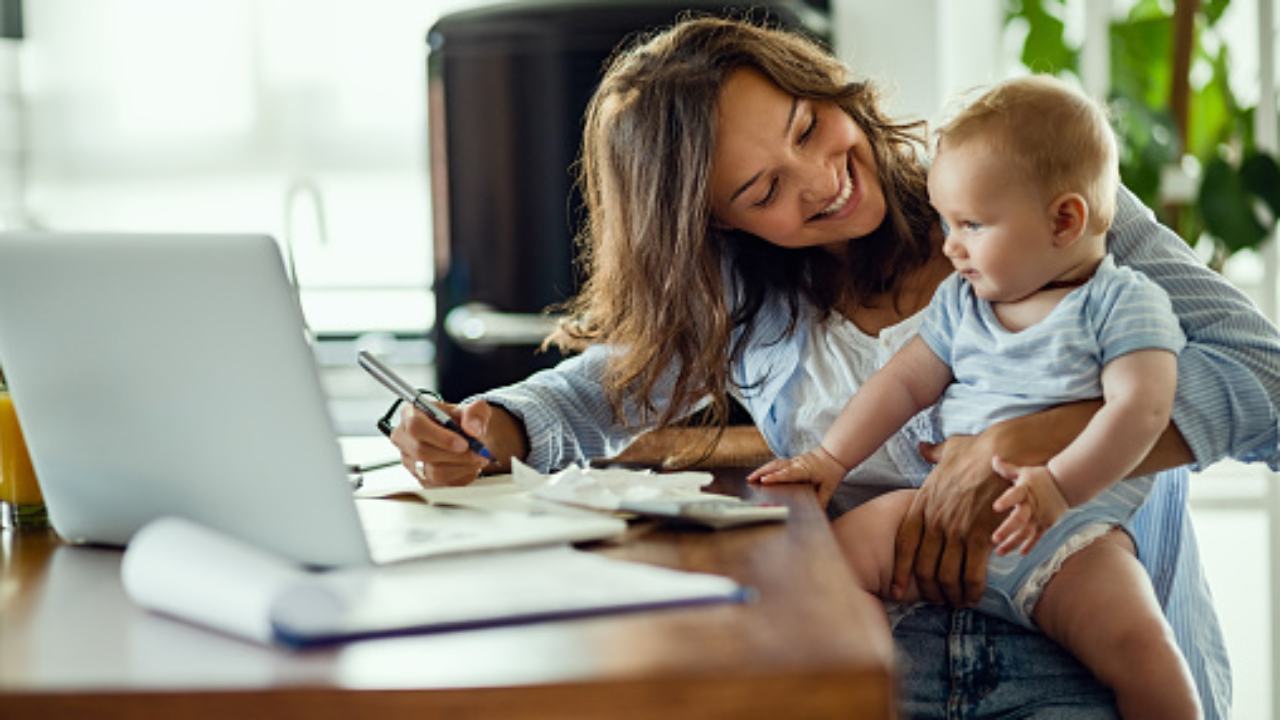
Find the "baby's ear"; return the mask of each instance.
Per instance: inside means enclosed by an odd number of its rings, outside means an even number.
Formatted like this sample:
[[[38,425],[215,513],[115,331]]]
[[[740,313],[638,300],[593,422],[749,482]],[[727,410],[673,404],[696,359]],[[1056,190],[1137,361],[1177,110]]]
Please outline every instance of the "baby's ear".
[[[1088,204],[1079,193],[1065,193],[1054,200],[1050,206],[1050,216],[1055,246],[1063,248],[1070,246],[1085,233],[1089,222],[1089,211]]]

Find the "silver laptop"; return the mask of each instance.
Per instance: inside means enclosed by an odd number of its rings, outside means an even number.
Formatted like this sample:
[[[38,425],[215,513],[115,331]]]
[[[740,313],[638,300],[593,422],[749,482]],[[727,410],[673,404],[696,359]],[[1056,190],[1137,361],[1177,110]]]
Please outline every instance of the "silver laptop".
[[[361,521],[335,437],[298,306],[274,240],[266,236],[0,233],[0,365],[8,381],[55,530],[68,541],[122,545],[146,522],[163,515],[183,516],[308,565],[354,565],[472,549],[600,538],[618,533],[624,526],[615,518],[552,514],[513,518],[429,506],[377,508],[378,528]]]

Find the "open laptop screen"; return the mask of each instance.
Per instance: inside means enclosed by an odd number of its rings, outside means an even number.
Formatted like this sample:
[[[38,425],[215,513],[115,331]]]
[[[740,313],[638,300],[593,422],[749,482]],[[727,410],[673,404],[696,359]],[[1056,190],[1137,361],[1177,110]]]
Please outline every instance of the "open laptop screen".
[[[262,235],[184,235],[11,233],[0,236],[0,363],[8,379],[55,529],[69,541],[123,545],[144,523],[160,515],[181,515],[310,565],[346,565],[368,562],[369,556],[297,304],[274,241]]]

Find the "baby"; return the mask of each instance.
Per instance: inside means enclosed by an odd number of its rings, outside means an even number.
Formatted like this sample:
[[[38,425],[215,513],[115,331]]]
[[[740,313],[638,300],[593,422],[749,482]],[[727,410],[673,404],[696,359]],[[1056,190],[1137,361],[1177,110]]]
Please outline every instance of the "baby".
[[[818,446],[797,458],[774,460],[751,474],[759,482],[811,481],[823,498],[913,416],[937,402],[943,435],[974,434],[999,421],[1075,400],[1102,398],[1105,404],[1079,436],[1044,465],[1018,467],[995,457],[993,469],[1012,483],[993,508],[1007,514],[994,535],[986,590],[978,609],[1040,630],[1064,646],[1115,692],[1124,718],[1192,718],[1200,715],[1193,681],[1123,524],[1146,499],[1151,477],[1126,479],[1168,426],[1176,382],[1176,360],[1185,341],[1164,291],[1139,273],[1115,265],[1105,250],[1119,180],[1115,143],[1102,110],[1081,94],[1049,77],[1027,77],[1004,82],[980,97],[940,130],[927,186],[946,235],[943,250],[957,271],[938,288],[916,336],[853,396]],[[896,530],[916,490],[899,490],[876,498],[841,516],[834,528],[860,588],[888,598]]]

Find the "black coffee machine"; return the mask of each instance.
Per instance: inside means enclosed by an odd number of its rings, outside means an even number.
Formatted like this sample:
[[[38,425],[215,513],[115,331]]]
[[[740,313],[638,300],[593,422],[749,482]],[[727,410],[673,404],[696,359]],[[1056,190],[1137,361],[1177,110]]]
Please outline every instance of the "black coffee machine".
[[[619,43],[636,33],[669,25],[686,11],[767,19],[827,40],[827,1],[730,2],[598,0],[594,2],[514,2],[445,15],[429,30],[428,90],[436,317],[434,334],[440,391],[456,399],[521,379],[562,359],[557,352],[538,353],[536,349],[553,325],[541,312],[576,292],[573,240],[580,220],[580,199],[574,188],[573,164],[579,153],[584,109],[600,78],[603,63]]]

